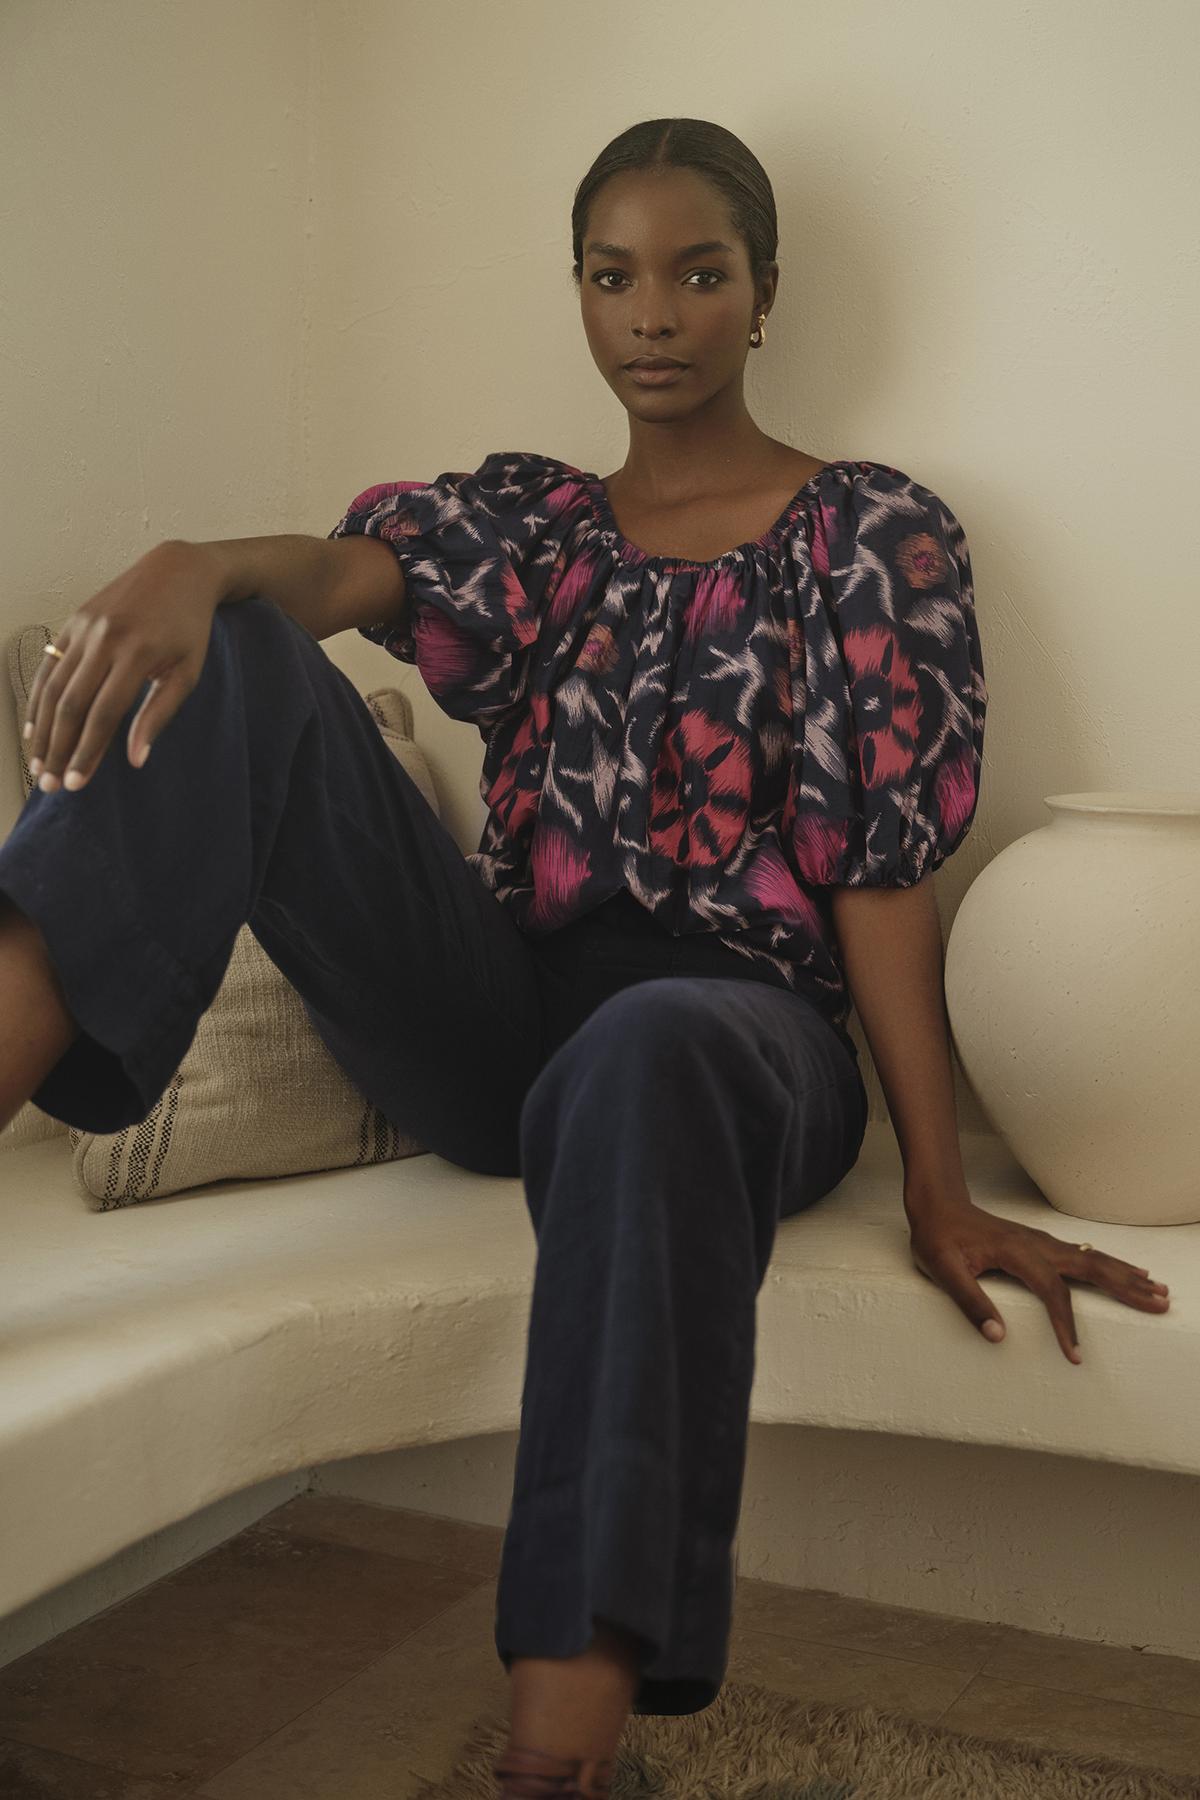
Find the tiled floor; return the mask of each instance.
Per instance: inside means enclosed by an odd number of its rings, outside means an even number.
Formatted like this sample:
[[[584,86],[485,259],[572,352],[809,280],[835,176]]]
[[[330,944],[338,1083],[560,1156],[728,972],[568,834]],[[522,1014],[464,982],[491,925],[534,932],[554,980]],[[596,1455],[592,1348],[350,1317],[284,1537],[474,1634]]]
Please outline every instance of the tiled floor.
[[[405,1800],[426,1780],[446,1774],[474,1717],[487,1706],[506,1716],[508,1679],[491,1640],[501,1531],[313,1495],[297,1499],[202,1558],[0,1671],[0,1792],[5,1800],[162,1800],[183,1795],[239,1800]],[[1084,1754],[1107,1755],[1189,1776],[1200,1774],[1200,1662],[1054,1638],[740,1579],[729,1672],[805,1698],[881,1707],[919,1721]]]

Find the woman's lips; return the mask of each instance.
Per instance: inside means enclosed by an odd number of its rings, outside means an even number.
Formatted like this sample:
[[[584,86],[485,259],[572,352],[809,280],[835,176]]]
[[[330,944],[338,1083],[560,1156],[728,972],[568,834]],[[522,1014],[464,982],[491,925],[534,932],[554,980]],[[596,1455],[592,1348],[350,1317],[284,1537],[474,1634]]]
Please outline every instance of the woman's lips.
[[[686,373],[689,365],[680,365],[675,364],[665,367],[650,368],[642,366],[628,366],[625,372],[642,385],[665,385]]]

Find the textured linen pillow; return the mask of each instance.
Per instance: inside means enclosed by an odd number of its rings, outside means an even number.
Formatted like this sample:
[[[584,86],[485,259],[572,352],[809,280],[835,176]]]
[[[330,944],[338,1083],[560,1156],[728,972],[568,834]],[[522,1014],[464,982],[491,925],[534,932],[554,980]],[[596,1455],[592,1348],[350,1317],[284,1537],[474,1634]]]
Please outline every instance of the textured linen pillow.
[[[175,1194],[220,1180],[274,1177],[399,1159],[426,1152],[426,1146],[401,1132],[353,1086],[311,1025],[299,995],[245,926],[238,934],[226,975],[177,1072],[145,1120],[113,1134],[94,1134],[67,1127],[76,1187],[96,1212]],[[426,759],[412,737],[412,704],[399,689],[381,689],[365,696],[385,740],[437,815],[441,815]],[[17,704],[17,729],[25,794],[34,786],[20,735],[30,690],[45,649],[61,625],[33,624],[8,640],[9,671]]]

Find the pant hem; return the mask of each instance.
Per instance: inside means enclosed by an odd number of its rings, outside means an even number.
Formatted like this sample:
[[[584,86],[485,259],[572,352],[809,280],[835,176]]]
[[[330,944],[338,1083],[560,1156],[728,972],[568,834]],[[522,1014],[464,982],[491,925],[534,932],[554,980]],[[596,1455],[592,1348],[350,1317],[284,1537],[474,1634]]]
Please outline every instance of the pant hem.
[[[153,937],[140,919],[102,845],[81,816],[71,814],[73,795],[41,797],[48,802],[33,828],[21,830],[26,813],[0,848],[0,890],[37,926],[80,1035],[31,1097],[33,1105],[72,1128],[108,1134],[144,1120],[161,1096],[190,1045],[205,1004],[199,982]],[[81,910],[87,909],[87,929],[80,929]]]
[[[733,1588],[733,1540],[724,1548],[684,1523],[687,1542],[679,1546],[679,1487],[672,1469],[657,1455],[627,1444],[588,1471],[514,1507],[505,1541],[499,1578],[495,1644],[506,1670],[515,1656],[566,1657],[579,1654],[593,1641],[597,1616],[642,1639],[647,1646],[632,1709],[635,1713],[674,1717],[703,1710],[717,1697],[724,1679]]]

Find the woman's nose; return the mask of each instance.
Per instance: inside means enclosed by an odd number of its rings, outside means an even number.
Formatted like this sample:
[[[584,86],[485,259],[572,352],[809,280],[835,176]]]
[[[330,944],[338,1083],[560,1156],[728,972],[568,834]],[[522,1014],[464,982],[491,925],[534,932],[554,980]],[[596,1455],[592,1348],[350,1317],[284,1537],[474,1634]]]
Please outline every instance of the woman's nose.
[[[641,345],[654,345],[660,340],[671,341],[677,332],[673,322],[664,322],[661,316],[655,317],[647,315],[642,320],[633,322],[632,335]]]
[[[677,322],[672,305],[666,297],[646,287],[637,297],[631,307],[630,322],[633,334],[650,340],[676,334]]]

